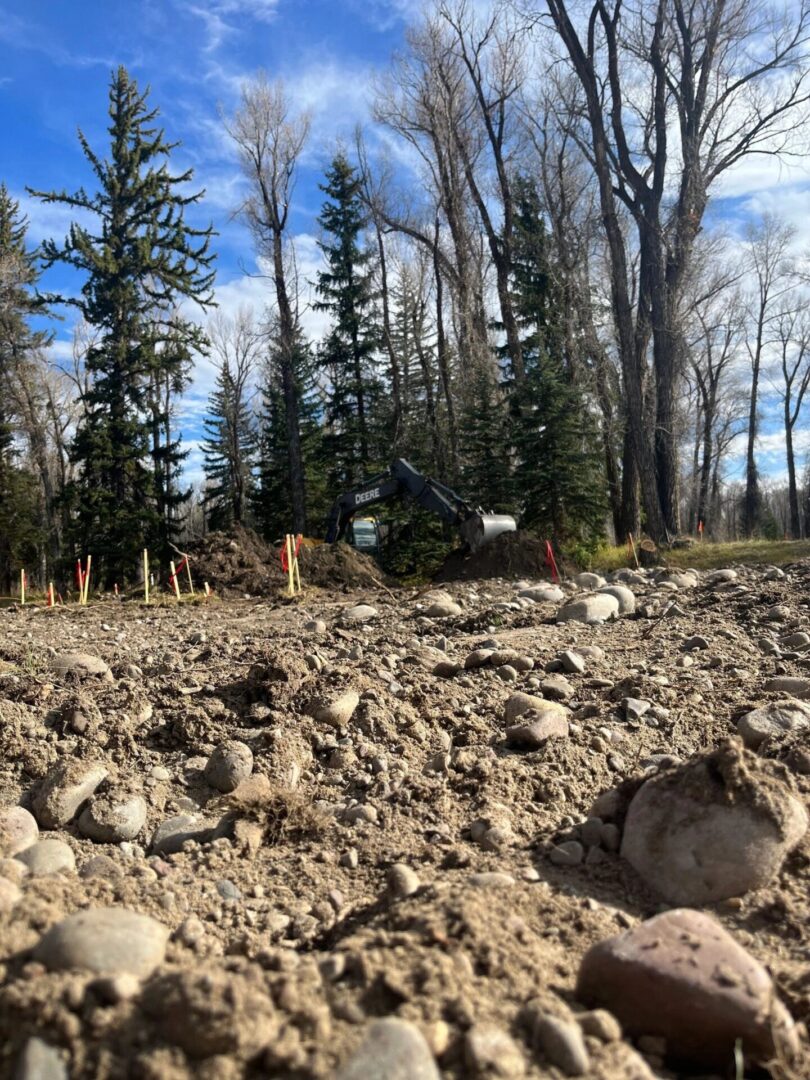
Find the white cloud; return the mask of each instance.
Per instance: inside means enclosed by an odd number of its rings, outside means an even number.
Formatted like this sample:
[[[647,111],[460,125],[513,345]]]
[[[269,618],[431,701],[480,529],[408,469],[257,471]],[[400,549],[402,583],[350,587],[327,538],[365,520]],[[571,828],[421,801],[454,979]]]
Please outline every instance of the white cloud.
[[[205,26],[206,37],[205,52],[210,53],[215,52],[228,39],[242,31],[246,20],[268,24],[274,20],[278,9],[278,0],[205,0],[200,4],[183,2],[180,7],[201,20]]]

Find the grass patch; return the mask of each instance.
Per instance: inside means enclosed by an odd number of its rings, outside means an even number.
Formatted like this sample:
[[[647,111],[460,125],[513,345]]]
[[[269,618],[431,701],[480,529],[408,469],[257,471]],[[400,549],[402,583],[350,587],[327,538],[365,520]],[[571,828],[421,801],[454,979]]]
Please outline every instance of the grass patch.
[[[747,540],[727,543],[702,542],[687,548],[675,548],[662,552],[662,563],[682,568],[691,567],[698,569],[716,569],[736,563],[757,565],[766,564],[779,566],[810,557],[810,540],[787,541]],[[598,549],[591,562],[589,569],[605,572],[633,565],[631,556],[626,546],[605,546]]]

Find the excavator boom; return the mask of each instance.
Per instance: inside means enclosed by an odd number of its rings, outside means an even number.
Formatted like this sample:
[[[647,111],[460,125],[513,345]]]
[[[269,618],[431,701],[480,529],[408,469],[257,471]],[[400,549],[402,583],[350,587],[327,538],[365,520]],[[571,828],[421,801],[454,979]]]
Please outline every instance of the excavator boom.
[[[474,551],[504,532],[516,530],[515,519],[507,515],[491,515],[472,507],[446,485],[422,474],[402,458],[391,463],[388,471],[377,475],[351,491],[339,496],[332,508],[327,524],[326,541],[331,544],[342,538],[351,519],[358,512],[394,498],[409,497],[447,523],[458,527],[465,542]]]

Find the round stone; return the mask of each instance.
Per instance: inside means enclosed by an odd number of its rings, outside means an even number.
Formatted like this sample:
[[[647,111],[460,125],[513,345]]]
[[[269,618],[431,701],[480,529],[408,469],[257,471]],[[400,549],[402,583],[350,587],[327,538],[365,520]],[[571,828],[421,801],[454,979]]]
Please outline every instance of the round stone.
[[[169,931],[165,926],[153,918],[122,908],[90,908],[73,914],[51,928],[43,937],[34,951],[34,958],[53,970],[86,970],[102,974],[117,974],[130,973],[139,977],[148,977],[164,960]]]
[[[88,838],[99,843],[118,843],[134,839],[144,827],[147,815],[147,804],[143,797],[131,792],[113,789],[100,796],[94,797],[86,806],[80,815],[78,821],[79,831]]]
[[[0,808],[0,854],[4,857],[12,857],[22,851],[36,843],[39,836],[39,829],[35,818],[25,808],[18,806]]]
[[[245,743],[235,740],[228,740],[219,744],[212,753],[205,767],[204,776],[207,783],[223,793],[230,793],[252,774],[254,761],[252,751]]]
[[[28,868],[31,877],[40,877],[65,871],[74,871],[76,865],[73,850],[64,842],[55,838],[44,838],[14,857]]]

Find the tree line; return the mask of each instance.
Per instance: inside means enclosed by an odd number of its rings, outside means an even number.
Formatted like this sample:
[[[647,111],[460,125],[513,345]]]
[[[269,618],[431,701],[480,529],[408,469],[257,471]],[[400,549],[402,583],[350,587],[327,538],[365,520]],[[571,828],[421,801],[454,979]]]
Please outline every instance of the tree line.
[[[223,121],[242,171],[244,199],[235,210],[246,225],[269,289],[265,311],[214,315],[214,233],[189,224],[189,208],[205,202],[190,173],[175,174],[156,110],[124,68],[112,74],[108,152],[103,156],[80,135],[92,188],[31,194],[77,212],[68,236],[31,251],[19,205],[0,187],[0,571],[6,582],[16,564],[58,568],[91,548],[105,582],[130,578],[143,545],[165,559],[188,530],[249,523],[271,539],[291,529],[317,535],[333,498],[402,455],[488,509],[517,513],[522,524],[573,550],[643,532],[661,543],[703,523],[710,536],[807,533],[798,438],[810,371],[805,305],[806,261],[784,222],[767,215],[740,236],[711,211],[726,174],[749,159],[797,152],[808,101],[808,6],[805,0],[783,12],[754,0],[598,0],[574,7],[562,1],[494,0],[486,14],[468,0],[433,0],[374,87],[374,127],[332,150],[317,225],[322,264],[312,282],[299,274],[289,210],[311,136],[310,116],[295,109],[289,87],[260,73],[243,84],[240,103]],[[197,358],[206,354],[218,371],[204,431],[205,487],[199,506],[185,483],[176,412]],[[784,433],[787,485],[784,509],[769,491],[756,461],[765,404]],[[49,362],[49,319],[68,305],[79,314],[72,367]],[[59,262],[73,268],[82,284],[74,293],[53,296],[40,288],[40,274]],[[730,447],[748,443],[741,490],[725,482]],[[328,330],[317,342],[306,334],[308,305],[326,315]]]

